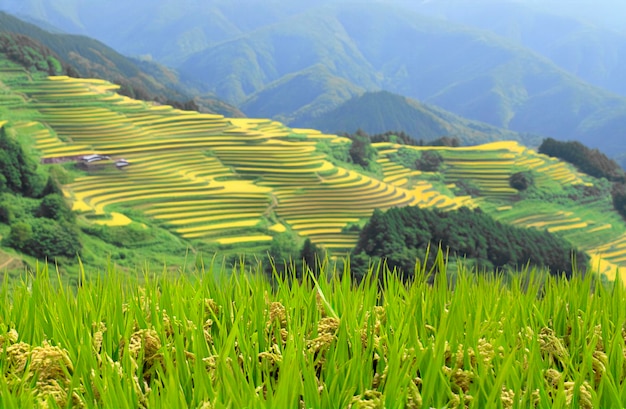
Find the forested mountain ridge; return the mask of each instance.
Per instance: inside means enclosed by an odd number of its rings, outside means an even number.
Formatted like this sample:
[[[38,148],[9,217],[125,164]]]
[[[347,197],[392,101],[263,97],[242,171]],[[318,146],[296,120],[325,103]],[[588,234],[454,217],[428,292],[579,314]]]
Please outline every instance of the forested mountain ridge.
[[[496,0],[471,1],[470,2],[448,1],[440,1],[406,4],[419,12],[426,13],[449,21],[487,30],[532,50],[548,58],[561,68],[589,83],[626,97],[626,74],[623,69],[626,59],[626,32],[621,32],[611,29],[612,25],[603,25],[593,19],[591,13],[572,17],[566,10],[547,6],[550,2],[543,2],[543,5],[531,2],[520,2]],[[618,17],[626,18],[626,8],[619,9],[619,4],[613,3],[604,13]],[[567,7],[580,10],[572,10],[572,14],[580,11],[582,5],[579,1],[575,7]],[[597,5],[595,9],[601,10],[602,5]],[[610,17],[605,15],[604,21],[608,21]],[[589,17],[585,22],[584,17]]]
[[[212,112],[222,113],[233,116],[242,116],[243,114],[235,108],[215,98],[205,97],[200,97],[192,87],[182,84],[175,72],[155,63],[130,59],[101,43],[88,37],[63,34],[53,34],[34,25],[23,21],[0,11],[0,32],[8,36],[16,35],[26,37],[29,41],[39,43],[43,47],[50,50],[65,67],[65,71],[74,76],[105,78],[122,86],[122,93],[140,99],[183,104],[197,97],[194,107],[202,106]]]
[[[352,133],[360,129],[370,134],[384,133],[389,130],[401,130],[417,139],[431,140],[443,137],[457,138],[464,145],[473,145],[500,140],[517,140],[531,146],[538,145],[540,138],[532,135],[524,135],[476,121],[467,120],[435,106],[421,103],[415,100],[385,91],[369,92],[353,98],[331,111],[320,115],[312,119],[299,121],[303,127],[318,129],[324,132],[345,132]]]
[[[587,84],[531,51],[487,32],[474,30],[409,13],[393,7],[358,5],[319,8],[214,46],[192,56],[179,67],[183,75],[201,79],[211,91],[235,103],[242,103],[250,95],[263,93],[266,86],[304,69],[310,70],[321,65],[332,75],[341,78],[367,90],[383,89],[439,106],[456,114],[519,132],[536,134],[564,139],[577,139],[588,145],[615,153],[625,151],[622,122],[626,121],[626,99]],[[292,109],[298,111],[309,102],[293,98]],[[277,47],[287,32],[291,33],[289,47]],[[334,109],[339,101],[335,100],[326,109]],[[289,99],[282,104],[289,105]]]

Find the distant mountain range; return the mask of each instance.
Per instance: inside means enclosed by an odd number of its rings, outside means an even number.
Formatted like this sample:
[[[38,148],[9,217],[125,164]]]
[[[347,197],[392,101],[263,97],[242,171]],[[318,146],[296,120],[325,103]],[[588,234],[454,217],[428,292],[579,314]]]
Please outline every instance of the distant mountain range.
[[[473,0],[469,2],[461,2],[457,0],[419,2],[408,3],[417,11],[450,21],[489,31],[534,51],[548,58],[561,68],[592,84],[622,95],[626,97],[626,72],[623,68],[626,64],[626,33],[623,22],[626,17],[626,3],[610,2],[610,6],[606,3],[598,2],[592,7],[587,7],[581,2],[576,2],[573,8],[571,2],[564,3],[559,7],[558,2],[544,0],[540,2],[517,2],[497,0]],[[611,18],[620,19],[619,31],[612,29]],[[603,21],[608,24],[600,24],[593,15],[600,12],[604,12]]]
[[[313,4],[302,1],[219,0],[147,1],[124,2],[96,0],[88,3],[73,0],[53,4],[42,0],[4,0],[0,6],[73,32],[88,33],[133,55],[148,55],[179,70],[182,80],[237,106],[250,116],[269,116],[297,126],[323,122],[323,117],[351,99],[368,92],[384,90],[446,109],[457,115],[517,132],[577,140],[615,156],[626,152],[626,87],[621,67],[626,59],[626,43],[623,34],[576,20],[562,1],[551,0],[552,11],[536,2],[450,1],[411,2],[399,0],[390,3],[325,1]],[[364,123],[370,120],[365,115],[355,120]],[[615,7],[618,16],[623,8]]]
[[[370,91],[384,89],[438,106],[462,116],[519,132],[536,134],[564,139],[576,139],[609,152],[625,152],[626,99],[603,89],[592,86],[528,49],[490,33],[414,15],[391,7],[358,5],[320,8],[214,46],[192,56],[179,67],[183,75],[200,80],[208,89],[232,103],[239,104],[252,115],[258,113],[289,120],[291,125],[300,126],[299,117],[316,117],[306,109],[313,106],[316,112],[324,111],[314,101],[320,98],[319,93],[308,99],[296,91],[300,89],[296,83],[304,74],[343,79],[336,82],[342,94],[350,94],[350,84]],[[337,97],[330,97],[325,108],[328,112],[340,105]],[[282,98],[274,98],[277,90],[281,92]]]

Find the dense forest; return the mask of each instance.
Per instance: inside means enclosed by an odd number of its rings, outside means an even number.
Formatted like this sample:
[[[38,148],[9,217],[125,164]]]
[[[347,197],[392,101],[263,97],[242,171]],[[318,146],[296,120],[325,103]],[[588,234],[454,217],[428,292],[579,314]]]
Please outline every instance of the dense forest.
[[[598,178],[605,178],[610,181],[624,181],[624,172],[619,165],[597,149],[591,149],[577,141],[569,141],[565,142],[556,140],[551,138],[546,138],[538,148],[538,152],[543,154],[561,159],[570,163],[577,167],[580,171]]]
[[[396,268],[406,277],[412,276],[417,260],[426,260],[429,247],[434,248],[429,254],[432,258],[438,246],[449,251],[451,256],[465,258],[474,263],[478,268],[488,270],[510,268],[522,268],[528,264],[549,267],[552,274],[562,274],[570,277],[574,268],[572,262],[573,258],[580,269],[588,263],[588,257],[583,253],[576,250],[566,241],[547,232],[534,229],[526,229],[500,223],[478,209],[472,210],[465,208],[448,212],[424,209],[418,207],[390,208],[386,213],[376,209],[371,218],[361,231],[358,243],[354,251],[353,264],[355,271],[364,271],[370,258],[377,259],[384,259],[391,268]]]

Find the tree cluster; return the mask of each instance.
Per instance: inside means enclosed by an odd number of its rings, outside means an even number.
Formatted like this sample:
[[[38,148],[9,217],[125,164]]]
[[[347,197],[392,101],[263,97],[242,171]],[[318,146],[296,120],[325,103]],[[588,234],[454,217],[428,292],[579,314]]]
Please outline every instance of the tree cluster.
[[[551,138],[543,139],[538,151],[543,154],[561,159],[574,165],[581,171],[597,178],[605,178],[610,181],[624,181],[624,172],[618,164],[596,149],[590,149],[581,143],[576,141],[562,142]]]
[[[614,183],[611,189],[611,194],[613,205],[616,211],[626,218],[626,176],[619,164],[596,149],[591,149],[578,142],[560,142],[547,137],[539,148],[539,152],[559,158],[573,164],[581,171],[598,178],[604,178]]]
[[[3,126],[0,131],[0,222],[10,226],[10,233],[3,239],[3,244],[30,255],[38,258],[53,257],[75,257],[82,247],[74,220],[74,215],[62,196],[56,183],[49,177],[46,184],[38,171],[36,162],[26,154],[19,142],[8,136]]]
[[[50,75],[59,75],[65,72],[65,69],[57,56],[49,49],[37,42],[26,36],[17,34],[0,33],[0,52],[4,53],[11,61],[21,65],[30,71],[36,71],[43,72]]]
[[[390,160],[391,160],[413,170],[418,170],[428,172],[434,172],[439,171],[443,162],[443,158],[439,152],[427,150],[422,152],[407,148],[402,147],[396,152],[389,155]]]
[[[4,127],[0,127],[0,192],[10,191],[10,192],[23,194],[27,196],[34,196],[37,192],[40,183],[40,179],[36,170],[37,166],[35,161],[26,154],[17,140],[8,136]]]
[[[519,191],[523,191],[526,190],[532,186],[534,182],[533,174],[527,171],[523,172],[518,172],[511,175],[509,179],[509,183],[511,187]]]
[[[368,170],[372,170],[372,165],[376,162],[377,154],[378,156],[376,149],[372,147],[370,138],[368,134],[362,130],[358,130],[355,134],[348,136],[352,142],[349,152],[351,162]]]
[[[472,261],[480,268],[491,270],[495,268],[520,267],[528,264],[549,267],[553,274],[565,273],[568,277],[573,273],[572,256],[577,262],[579,267],[587,266],[588,258],[585,254],[573,249],[569,243],[563,239],[544,231],[520,228],[500,223],[478,209],[474,210],[462,208],[457,211],[446,212],[415,207],[393,208],[384,213],[379,210],[375,210],[372,217],[362,230],[354,253],[353,266],[362,272],[364,259],[385,259],[389,266],[397,269],[406,277],[411,277],[417,260],[431,262],[435,260],[425,260],[428,248],[441,246],[444,250],[448,249],[451,255]]]
[[[412,146],[442,146],[455,147],[460,146],[460,140],[456,137],[451,137],[445,136],[432,140],[417,139],[403,131],[398,132],[392,131],[387,131],[387,132],[370,136],[372,143],[388,142]]]

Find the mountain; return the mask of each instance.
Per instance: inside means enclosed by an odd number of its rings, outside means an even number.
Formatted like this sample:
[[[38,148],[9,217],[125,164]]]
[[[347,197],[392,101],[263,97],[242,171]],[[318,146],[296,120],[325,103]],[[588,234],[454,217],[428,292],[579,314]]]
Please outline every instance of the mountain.
[[[297,15],[282,22],[264,27],[251,33],[211,47],[188,58],[179,68],[182,76],[200,81],[207,86],[207,90],[215,93],[231,103],[240,104],[253,94],[287,75],[295,74],[305,70],[319,70],[321,75],[331,74],[349,81],[357,86],[371,89],[379,86],[380,82],[374,69],[342,26],[341,22],[329,15],[326,7],[307,13]],[[292,106],[293,112],[300,107]]]
[[[534,51],[549,59],[561,68],[592,84],[613,92],[626,96],[626,72],[622,69],[626,62],[626,34],[582,19],[569,16],[564,10],[542,8],[537,4],[531,2],[482,0],[469,2],[445,1],[418,3],[411,3],[414,9],[449,21],[489,31]],[[617,10],[610,11],[626,19],[626,7],[621,12]]]
[[[279,259],[296,257],[304,238],[337,256],[353,250],[360,229],[376,209],[409,206],[429,207],[446,210],[478,206],[492,217],[517,226],[543,229],[562,237],[591,255],[606,257],[606,273],[625,260],[626,236],[626,226],[612,205],[610,183],[577,172],[571,165],[538,153],[512,141],[465,147],[404,146],[389,142],[361,146],[371,165],[364,169],[353,157],[360,148],[350,139],[306,129],[290,128],[269,119],[232,118],[176,109],[117,95],[115,86],[102,80],[46,76],[47,72],[26,71],[0,51],[0,130],[1,154],[0,231],[3,263],[31,262],[45,254],[57,255],[62,269],[71,268],[76,252],[88,266],[101,265],[103,253],[124,268],[132,268],[139,259],[160,262],[164,251],[220,252],[235,260],[241,253],[262,255],[268,252]],[[380,101],[401,112],[409,106],[424,132],[456,131],[480,137],[489,127],[454,118],[449,114],[390,93],[366,94],[355,101],[369,107]],[[523,177],[527,191],[512,187],[513,176]],[[186,261],[180,257],[170,259],[169,265],[179,266]]]
[[[173,71],[153,62],[134,60],[124,56],[98,41],[87,37],[63,34],[54,34],[0,11],[0,33],[24,36],[46,48],[70,69],[70,74],[75,76],[103,78],[118,84],[122,86],[122,91],[128,95],[142,99],[178,102],[183,102],[198,97],[196,103],[209,108],[213,112],[221,113],[233,116],[242,116],[243,114],[235,108],[215,98],[200,95],[196,90],[180,81],[177,74]]]
[[[333,109],[359,89],[366,91],[385,90],[439,106],[458,115],[515,131],[567,139],[576,139],[615,155],[626,152],[624,127],[626,98],[590,85],[576,76],[591,72],[589,78],[597,84],[611,83],[617,93],[622,85],[620,39],[602,35],[595,38],[583,35],[590,25],[576,25],[568,15],[564,2],[550,1],[555,18],[550,19],[540,3],[527,1],[521,4],[532,6],[536,14],[502,6],[502,30],[489,32],[489,24],[476,28],[418,14],[411,10],[424,11],[426,6],[457,7],[463,14],[464,6],[483,3],[460,0],[374,2],[325,1],[321,2],[240,0],[230,2],[187,0],[183,3],[166,0],[155,3],[142,0],[128,4],[119,0],[85,2],[70,0],[52,4],[43,0],[4,0],[0,6],[76,32],[87,32],[134,55],[148,55],[178,68],[184,81],[203,85],[203,92],[211,93],[254,114],[267,113],[288,121],[311,118]],[[543,41],[545,34],[534,35],[538,26],[548,25],[558,36],[558,42]],[[528,48],[542,42],[554,54]],[[513,35],[519,22],[519,35],[530,40],[521,43]],[[328,91],[329,81],[338,84],[339,90]],[[304,93],[298,94],[297,87],[304,83]],[[496,13],[490,22],[499,24]],[[311,90],[315,82],[322,88]]]
[[[35,21],[44,21],[67,32],[93,37],[126,54],[136,56],[148,56],[174,67],[192,53],[200,51],[209,46],[228,40],[259,27],[277,22],[284,18],[325,2],[321,1],[313,3],[301,1],[231,0],[161,0],[157,2],[150,0],[135,0],[131,2],[116,0],[92,0],[88,2],[76,0],[53,1],[41,0],[1,0],[0,8],[20,16],[28,16]]]
[[[364,93],[365,89],[356,85],[345,79],[331,74],[324,65],[319,64],[293,74],[289,74],[266,86],[260,91],[250,97],[239,107],[251,117],[269,117],[296,126],[304,126],[312,121],[320,115],[352,98]],[[338,128],[330,131],[336,132]]]
[[[522,136],[514,132],[495,127],[487,124],[462,118],[434,106],[421,103],[415,100],[385,91],[369,92],[351,99],[333,110],[308,121],[296,122],[298,126],[317,129],[326,132],[342,132],[353,133],[360,128],[370,134],[376,134],[383,133],[389,130],[402,130],[417,139],[432,140],[445,136],[458,138],[464,145],[473,145],[498,140],[523,140],[527,143],[537,143],[537,140],[528,135]]]
[[[441,107],[458,115],[515,131],[577,140],[612,153],[626,152],[626,131],[621,125],[626,118],[626,98],[592,86],[528,49],[483,30],[477,30],[408,12],[404,9],[385,6],[360,4],[317,8],[209,48],[192,56],[180,66],[181,75],[199,79],[213,92],[232,103],[240,104],[255,94],[254,110],[263,105],[261,98],[266,87],[273,86],[286,76],[297,77],[301,71],[327,70],[322,74],[344,79],[368,91],[383,89]],[[302,100],[296,91],[285,91],[283,105],[291,107],[292,112],[300,112],[310,100]],[[281,109],[274,112],[283,118],[289,118]]]

